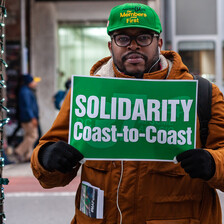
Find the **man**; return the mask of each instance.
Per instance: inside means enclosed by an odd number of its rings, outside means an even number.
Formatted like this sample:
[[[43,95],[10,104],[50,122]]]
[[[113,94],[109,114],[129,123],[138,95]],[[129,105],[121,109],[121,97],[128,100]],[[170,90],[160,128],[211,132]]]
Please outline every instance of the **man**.
[[[82,167],[81,181],[86,181],[104,191],[104,218],[98,220],[84,215],[80,210],[81,185],[79,186],[76,196],[76,209],[72,224],[104,223],[111,224],[119,223],[128,224],[200,224],[221,224],[221,212],[219,200],[215,187],[224,191],[224,140],[223,136],[224,128],[224,103],[222,94],[214,84],[212,94],[212,117],[209,123],[209,135],[207,140],[206,149],[200,149],[201,145],[199,130],[199,123],[197,119],[197,134],[196,141],[197,149],[191,149],[178,155],[176,160],[180,163],[175,164],[171,162],[123,161],[86,161]],[[160,52],[163,43],[160,34],[162,30],[158,15],[148,6],[136,3],[127,3],[112,9],[109,17],[107,31],[112,39],[108,44],[112,57],[105,58],[95,64],[90,71],[90,75],[94,76],[123,78],[152,79],[165,79],[169,80],[182,79],[190,80],[194,78],[189,73],[187,67],[183,64],[179,55],[172,51],[166,51]],[[67,185],[75,177],[80,166],[79,162],[83,157],[79,151],[67,144],[68,137],[70,93],[68,94],[62,108],[51,129],[41,139],[32,156],[32,167],[34,174],[44,188],[49,188]]]
[[[63,103],[64,99],[68,92],[71,86],[71,78],[69,78],[65,83],[65,90],[61,90],[57,91],[57,93],[53,96],[54,104],[55,108],[59,110],[60,110],[61,107]]]
[[[23,80],[23,84],[19,91],[18,101],[19,107],[19,117],[21,124],[22,127],[24,131],[23,141],[16,147],[15,152],[16,155],[19,162],[29,161],[31,157],[33,150],[34,144],[38,138],[38,106],[35,94],[34,95],[34,90],[35,90],[39,81],[39,79],[35,79],[34,81],[33,77],[29,74],[25,75],[24,74],[22,78]]]

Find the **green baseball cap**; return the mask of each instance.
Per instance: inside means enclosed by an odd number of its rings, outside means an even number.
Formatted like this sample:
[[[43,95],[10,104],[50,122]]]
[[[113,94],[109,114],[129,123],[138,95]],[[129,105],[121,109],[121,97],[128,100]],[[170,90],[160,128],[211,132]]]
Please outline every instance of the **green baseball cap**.
[[[157,33],[161,33],[162,29],[159,17],[155,11],[150,7],[147,5],[142,4],[138,3],[127,3],[120,5],[116,6],[111,10],[107,25],[107,33],[110,34],[111,32],[120,29],[137,27],[135,28],[143,28],[152,30],[156,32]]]

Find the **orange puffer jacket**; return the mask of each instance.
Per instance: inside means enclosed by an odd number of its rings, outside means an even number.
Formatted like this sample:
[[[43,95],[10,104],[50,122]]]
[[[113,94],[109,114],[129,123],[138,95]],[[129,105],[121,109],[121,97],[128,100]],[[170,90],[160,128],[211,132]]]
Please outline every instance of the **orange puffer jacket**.
[[[218,87],[213,84],[212,95],[212,117],[209,123],[209,135],[207,141],[206,147],[213,157],[216,165],[215,175],[208,181],[204,181],[200,179],[193,179],[177,164],[166,162],[122,161],[86,161],[82,166],[81,180],[87,181],[93,185],[104,190],[104,219],[96,219],[88,217],[79,210],[80,198],[80,185],[77,191],[76,198],[76,206],[75,215],[71,223],[76,224],[116,224],[120,223],[127,224],[221,224],[222,219],[219,199],[215,189],[219,189],[224,192],[224,103],[223,96]],[[61,140],[68,142],[70,102],[70,92],[66,98],[62,107],[56,119],[51,128],[41,139],[38,146],[34,150],[32,157],[31,164],[34,174],[44,188],[49,188],[67,185],[76,176],[78,168],[71,173],[63,174],[59,172],[48,172],[41,166],[38,160],[38,151],[42,145],[48,142],[55,142]],[[163,51],[163,64],[161,70],[150,74],[145,74],[143,78],[148,79],[192,79],[187,68],[182,62],[180,57],[177,53],[170,51],[169,52]],[[118,72],[109,58],[104,58],[93,66],[91,71],[91,75],[99,75],[103,76],[108,73],[117,77],[131,78]],[[197,128],[196,141],[197,149],[201,147],[199,131],[199,122],[197,118]],[[98,69],[106,65],[102,70]]]

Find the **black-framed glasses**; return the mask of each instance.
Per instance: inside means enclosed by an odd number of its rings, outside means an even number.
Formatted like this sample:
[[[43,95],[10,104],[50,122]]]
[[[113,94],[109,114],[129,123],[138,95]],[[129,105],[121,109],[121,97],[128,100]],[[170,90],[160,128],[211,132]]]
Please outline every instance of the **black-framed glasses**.
[[[135,41],[139,46],[144,47],[149,46],[152,42],[154,37],[159,37],[159,34],[155,34],[151,33],[153,34],[141,34],[137,36],[131,36],[124,34],[116,34],[110,37],[113,39],[114,39],[116,45],[120,47],[126,47],[130,45],[132,41],[132,40],[136,40]]]

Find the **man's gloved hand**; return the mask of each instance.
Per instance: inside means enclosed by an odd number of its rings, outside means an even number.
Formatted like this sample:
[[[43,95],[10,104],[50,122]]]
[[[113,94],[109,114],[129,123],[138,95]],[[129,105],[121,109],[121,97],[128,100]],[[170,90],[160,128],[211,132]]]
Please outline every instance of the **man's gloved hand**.
[[[215,166],[215,162],[213,158],[209,152],[205,150],[201,149],[194,149],[183,152],[176,156],[177,161],[181,163],[181,167],[189,174],[191,178],[200,178],[207,181],[207,180],[211,179],[214,175],[216,167]]]
[[[68,144],[63,141],[58,141],[58,142],[45,145],[41,148],[38,155],[39,161],[44,168],[49,171],[53,171],[55,170],[59,171],[63,173],[70,172],[78,163],[83,157],[83,155],[76,149],[72,146]]]

